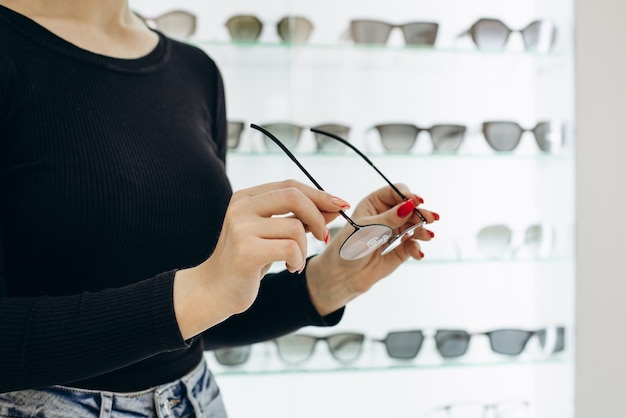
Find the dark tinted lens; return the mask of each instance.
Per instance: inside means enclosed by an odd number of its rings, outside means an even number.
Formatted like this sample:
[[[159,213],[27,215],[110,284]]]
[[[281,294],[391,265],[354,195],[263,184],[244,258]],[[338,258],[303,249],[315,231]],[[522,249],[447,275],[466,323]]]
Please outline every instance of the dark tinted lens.
[[[227,147],[230,149],[234,149],[238,147],[243,129],[244,129],[244,123],[239,121],[229,121],[227,125]]]
[[[483,133],[489,145],[496,151],[511,151],[515,149],[519,143],[523,132],[523,129],[515,122],[506,122],[487,122],[483,123]]]
[[[533,49],[545,52],[549,51],[554,45],[556,41],[557,30],[555,25],[552,22],[544,20],[539,20],[531,23],[521,31],[526,48]]]
[[[261,21],[257,17],[250,15],[237,15],[239,16],[234,16],[228,19],[226,25],[232,39],[238,41],[253,41],[258,39],[261,33],[263,25]]]
[[[400,359],[411,359],[416,357],[422,345],[424,338],[422,331],[403,331],[401,332],[390,332],[383,342],[386,346],[386,349],[389,357]]]
[[[384,22],[373,20],[352,20],[350,26],[351,36],[355,43],[386,44],[393,26]]]
[[[496,19],[481,19],[472,25],[470,32],[472,38],[476,45],[482,48],[501,48],[505,46],[512,31],[501,21]]]
[[[158,30],[171,37],[177,39],[187,39],[195,33],[196,25],[196,16],[190,13],[183,11],[173,11],[164,14],[154,20]]]
[[[477,236],[477,241],[478,247],[485,256],[492,258],[503,257],[509,252],[512,238],[512,232],[510,228],[505,225],[491,225],[485,227],[480,230]]]
[[[314,136],[318,146],[318,150],[332,152],[340,152],[345,150],[346,146],[339,141],[325,135],[314,132]],[[341,138],[347,140],[350,132],[350,127],[339,124],[324,124],[314,127],[314,128],[337,135]]]
[[[264,128],[276,136],[287,147],[291,148],[296,146],[302,133],[303,127],[294,124],[286,123],[275,123],[271,124],[267,124],[263,125]],[[274,142],[270,138],[264,137],[265,145],[269,151],[276,148]]]
[[[466,331],[458,330],[438,330],[435,335],[435,338],[437,349],[442,356],[447,358],[460,356],[464,354],[467,350],[470,338],[470,336]]]
[[[277,30],[279,35],[282,40],[290,42],[306,42],[309,38],[313,29],[313,24],[307,19],[303,17],[291,16],[282,18],[277,25]]]
[[[344,363],[349,363],[355,361],[360,355],[365,335],[356,333],[342,333],[325,337],[333,356],[338,360]]]
[[[517,355],[521,353],[529,339],[533,333],[529,331],[519,330],[496,330],[485,333],[489,338],[492,350],[497,353],[509,355]]]
[[[544,329],[540,330],[536,332],[540,342],[541,347],[545,349],[548,344],[551,350],[550,353],[556,353],[564,350],[565,346],[565,327],[554,327],[556,328]]]
[[[279,355],[283,361],[289,364],[297,364],[306,361],[312,354],[318,338],[306,335],[291,334],[280,337],[274,340],[277,346]]]
[[[380,224],[374,224],[361,227],[350,235],[342,245],[340,249],[340,255],[343,260],[357,260],[370,254],[380,248],[390,239],[393,234],[392,229],[388,226]]]
[[[408,151],[412,148],[416,141],[419,130],[416,126],[409,124],[383,124],[374,126],[380,135],[381,141],[385,149],[392,152],[399,152]]]
[[[239,365],[244,363],[248,360],[251,350],[251,346],[247,345],[246,346],[232,347],[228,348],[218,349],[214,351],[214,355],[216,359],[219,363],[223,365],[232,366]]]
[[[564,133],[562,124],[550,122],[539,122],[533,130],[533,131],[537,144],[541,150],[546,152],[557,151],[564,145]]]
[[[406,44],[413,45],[434,45],[437,35],[439,26],[437,23],[423,22],[413,22],[402,25],[401,27]]]
[[[433,141],[434,151],[443,152],[453,152],[458,150],[464,138],[466,131],[466,127],[459,125],[435,125],[429,130]]]

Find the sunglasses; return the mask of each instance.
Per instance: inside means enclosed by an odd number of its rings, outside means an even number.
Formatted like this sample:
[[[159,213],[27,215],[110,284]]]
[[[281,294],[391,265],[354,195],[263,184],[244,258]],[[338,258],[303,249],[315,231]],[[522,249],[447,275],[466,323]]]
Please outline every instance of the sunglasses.
[[[256,41],[260,36],[263,29],[263,22],[253,15],[237,15],[229,18],[226,23],[227,28],[232,40],[237,41]],[[311,21],[304,17],[298,16],[285,16],[276,24],[276,29],[279,36],[283,41],[300,43],[308,40],[312,32],[314,27]]]
[[[285,145],[291,148],[295,147],[300,143],[305,127],[297,124],[285,122],[286,123],[273,123],[263,124],[262,127],[278,136]],[[315,143],[317,152],[328,152],[332,153],[339,152],[343,149],[343,145],[332,139],[324,135],[314,132]],[[348,137],[351,128],[342,124],[326,123],[312,127],[315,129],[332,133],[338,136]],[[264,136],[264,144],[267,149],[271,148],[275,142],[269,138]]]
[[[502,329],[479,333],[472,333],[462,330],[437,330],[434,335],[437,350],[442,357],[447,358],[459,357],[466,353],[472,336],[485,335],[489,338],[492,351],[496,353],[513,356],[521,354],[532,336],[537,335],[541,348],[552,353],[564,351],[564,339],[565,331],[564,327],[556,327],[531,331],[516,329]],[[383,343],[390,358],[406,360],[415,358],[421,349],[425,336],[422,330],[411,330],[409,331],[396,331],[388,333],[384,339],[377,339],[373,341]]]
[[[322,337],[303,334],[291,334],[280,337],[273,340],[277,346],[279,357],[286,363],[290,365],[294,365],[302,363],[308,360],[312,355],[316,346],[319,341],[325,341],[332,356],[341,363],[347,364],[353,362],[360,356],[365,338],[364,334],[347,332]]]
[[[495,403],[471,402],[460,402],[444,405],[431,410],[422,416],[422,418],[529,418],[529,403],[526,401],[504,401]]]
[[[252,346],[250,345],[242,345],[244,346],[239,346],[224,348],[213,350],[214,358],[221,364],[227,366],[237,366],[245,363],[249,359]]]
[[[453,152],[458,150],[465,136],[467,130],[466,126],[454,124],[438,124],[428,128],[423,128],[407,123],[388,123],[386,124],[378,124],[369,129],[375,129],[380,137],[381,142],[386,151],[391,152],[406,152],[410,151],[416,142],[418,135],[422,132],[428,132],[431,138],[434,152]]]
[[[526,129],[520,126],[517,122],[509,121],[490,121],[482,123],[482,132],[488,144],[496,151],[513,151],[519,144],[524,132],[531,132],[533,135],[540,150],[546,152],[552,152],[560,150],[564,144],[564,128],[562,124],[558,123],[545,121],[537,123],[534,128]]]
[[[194,14],[183,10],[173,10],[154,18],[147,18],[135,13],[139,17],[150,27],[158,30],[170,37],[180,40],[186,40],[195,34],[197,18]]]
[[[477,235],[477,242],[478,248],[485,257],[492,258],[496,258],[513,257],[522,251],[527,255],[534,257],[543,256],[547,255],[552,249],[554,241],[554,231],[550,228],[541,224],[531,224],[519,233],[508,226],[503,224],[487,225],[480,229]]]
[[[397,28],[401,30],[404,38],[405,44],[410,45],[434,45],[437,36],[439,24],[431,22],[412,22],[399,25],[377,20],[352,20],[350,23],[350,35],[355,43],[364,44],[386,44],[393,29]]]
[[[381,255],[387,254],[399,246],[402,242],[403,237],[412,235],[414,230],[426,223],[426,219],[422,215],[416,208],[414,212],[420,217],[421,221],[415,224],[398,234],[394,234],[393,230],[390,226],[382,224],[377,224],[359,225],[353,220],[343,211],[339,211],[339,214],[355,229],[346,239],[341,246],[339,252],[342,259],[350,261],[359,259],[367,256],[382,247]],[[282,142],[276,138],[273,134],[264,128],[254,124],[250,124],[252,128],[258,130],[268,137],[286,153],[289,157],[307,177],[319,190],[324,191],[322,187],[311,175]],[[347,141],[331,133],[312,128],[312,131],[327,136],[343,143],[355,151],[373,167],[403,200],[407,201],[409,199],[401,193],[399,189],[388,180],[371,162],[367,157]]]
[[[515,32],[521,33],[523,40],[526,49],[545,52],[551,50],[554,46],[556,42],[557,29],[554,23],[548,20],[535,20],[522,29],[518,30],[511,29],[499,19],[487,18],[482,18],[473,23],[469,29],[461,33],[458,37],[465,36],[470,36],[476,46],[487,49],[496,49],[503,48],[507,43],[511,34]]]

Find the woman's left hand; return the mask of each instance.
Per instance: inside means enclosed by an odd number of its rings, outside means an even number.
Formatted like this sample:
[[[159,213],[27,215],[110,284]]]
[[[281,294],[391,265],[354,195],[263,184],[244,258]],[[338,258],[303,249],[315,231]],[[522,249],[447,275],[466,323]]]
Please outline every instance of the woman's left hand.
[[[313,304],[321,315],[327,315],[346,305],[350,300],[367,291],[376,283],[393,272],[400,265],[410,257],[420,259],[424,257],[417,240],[428,241],[434,237],[434,233],[423,226],[418,227],[412,236],[405,236],[400,246],[388,254],[382,256],[380,253],[384,247],[361,259],[350,261],[342,259],[339,254],[340,247],[348,236],[355,230],[349,223],[334,237],[324,252],[314,257],[310,260],[306,269],[307,283]],[[384,187],[370,194],[357,205],[351,217],[359,225],[376,224],[385,224],[397,231],[404,230],[410,226],[421,221],[418,215],[413,211],[414,207],[419,206],[423,201],[417,194],[411,193],[404,184],[396,185],[409,200],[405,202],[391,187]],[[431,223],[439,219],[439,215],[434,212],[420,208],[420,212],[426,219],[427,223]]]

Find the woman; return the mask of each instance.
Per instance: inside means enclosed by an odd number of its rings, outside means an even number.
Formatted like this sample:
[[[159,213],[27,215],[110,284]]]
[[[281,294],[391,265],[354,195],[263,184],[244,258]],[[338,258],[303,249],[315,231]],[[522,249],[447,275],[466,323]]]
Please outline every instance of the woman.
[[[232,193],[224,168],[226,148],[226,117],[222,79],[214,62],[197,48],[174,41],[150,29],[130,11],[126,0],[36,0],[30,1],[0,0],[0,256],[0,416],[90,417],[159,416],[226,417],[219,390],[203,360],[203,350],[267,340],[308,325],[331,326],[339,322],[345,305],[410,258],[423,258],[417,239],[430,240],[432,233],[421,227],[389,256],[375,254],[356,261],[341,260],[338,250],[350,227],[330,243],[326,224],[350,206],[343,199],[294,181],[265,184]],[[383,223],[397,229],[419,221],[413,210],[422,198],[399,186],[410,200],[405,202],[389,187],[371,193],[355,208],[354,217],[360,223]],[[329,245],[322,254],[306,260],[306,236],[308,232]],[[270,264],[285,261],[286,271],[267,275]],[[419,209],[429,223],[439,218],[436,213]]]

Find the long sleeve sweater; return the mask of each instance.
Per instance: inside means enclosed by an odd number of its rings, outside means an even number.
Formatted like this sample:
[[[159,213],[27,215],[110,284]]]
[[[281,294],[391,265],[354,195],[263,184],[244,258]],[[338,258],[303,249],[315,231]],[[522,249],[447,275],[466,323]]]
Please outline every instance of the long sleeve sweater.
[[[263,341],[308,325],[328,326],[338,322],[343,310],[321,318],[312,305],[306,287],[306,274],[275,273],[263,278],[257,300],[249,310],[231,318],[188,342],[181,337],[173,309],[173,281],[176,270],[199,264],[209,256],[219,236],[223,218],[232,192],[225,170],[226,140],[225,94],[221,76],[215,62],[200,49],[159,35],[158,47],[139,59],[117,59],[88,52],[66,41],[26,17],[0,6],[0,392],[62,384],[85,388],[114,391],[138,391],[179,378],[198,364],[205,349]]]

